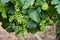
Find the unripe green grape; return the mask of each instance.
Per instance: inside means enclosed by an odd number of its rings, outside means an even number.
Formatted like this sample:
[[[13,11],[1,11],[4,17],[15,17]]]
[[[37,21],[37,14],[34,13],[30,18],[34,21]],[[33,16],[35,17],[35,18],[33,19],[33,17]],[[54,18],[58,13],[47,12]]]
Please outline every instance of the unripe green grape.
[[[47,10],[48,8],[48,4],[43,4],[42,7],[43,10]]]

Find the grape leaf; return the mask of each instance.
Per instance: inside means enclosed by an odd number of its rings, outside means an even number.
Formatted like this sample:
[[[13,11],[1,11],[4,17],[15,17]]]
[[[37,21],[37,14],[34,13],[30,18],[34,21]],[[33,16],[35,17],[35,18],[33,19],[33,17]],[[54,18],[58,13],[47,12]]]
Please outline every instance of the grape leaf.
[[[22,13],[25,14],[27,14],[27,10],[23,9],[22,8]]]
[[[23,8],[23,9],[27,9],[29,6],[33,5],[35,0],[21,0],[22,4],[24,5]]]
[[[52,0],[51,3],[52,4],[59,4],[60,2],[59,0]]]
[[[41,0],[37,0],[35,4],[35,6],[38,6],[43,4],[43,1]]]
[[[36,10],[32,9],[31,8],[28,12],[28,13],[32,20],[33,20],[38,23],[40,22],[40,18],[38,12]]]
[[[28,2],[27,5],[26,3],[23,7],[23,9],[26,9],[30,6]]]
[[[56,9],[59,14],[60,14],[60,4],[58,5],[56,5],[55,8],[58,8]]]
[[[60,21],[58,21],[56,26],[57,32],[58,33],[60,33]]]
[[[32,21],[33,20],[28,20],[27,23],[27,28],[33,29],[37,27],[37,23]]]
[[[5,5],[6,3],[10,1],[11,0],[1,0],[2,5]]]
[[[8,14],[13,14],[15,10],[14,9],[12,6],[8,8]]]
[[[39,7],[35,10],[39,13],[41,12],[41,11],[40,7]]]

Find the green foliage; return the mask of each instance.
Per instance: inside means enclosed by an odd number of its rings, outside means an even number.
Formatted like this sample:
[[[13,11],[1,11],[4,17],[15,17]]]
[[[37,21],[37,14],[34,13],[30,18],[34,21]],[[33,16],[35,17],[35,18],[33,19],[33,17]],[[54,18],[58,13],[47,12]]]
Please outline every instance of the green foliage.
[[[60,14],[60,1],[58,0],[52,0],[51,4],[55,5],[55,8],[58,8],[56,9],[59,14]],[[56,5],[57,4],[59,5]]]
[[[58,33],[60,33],[60,20],[59,20],[56,25],[57,27],[56,26],[57,32]]]
[[[35,0],[21,0],[23,4],[23,9],[27,9],[29,7],[33,5]]]
[[[42,7],[43,10],[47,10],[48,8],[48,4],[43,4]]]
[[[58,8],[56,9],[59,14],[60,14],[60,4],[58,5],[56,5],[55,8]]]
[[[27,28],[33,29],[37,27],[37,23],[32,21],[33,20],[27,20]]]
[[[29,9],[28,13],[31,19],[38,23],[40,22],[40,18],[38,12],[37,11],[33,9]]]
[[[59,4],[60,2],[59,0],[52,0],[51,3],[52,4]]]
[[[7,5],[5,4],[11,0],[1,0],[1,4],[4,6]]]
[[[1,14],[0,18],[1,16],[2,20],[0,20],[1,21],[3,22],[3,27],[9,32],[14,32],[12,31],[16,32],[16,35],[19,34],[19,33],[23,35],[25,31],[26,31],[34,33],[38,31],[43,31],[44,33],[46,29],[45,28],[46,25],[52,25],[58,20],[60,20],[60,1],[58,0],[0,0],[0,16]],[[56,31],[59,31],[60,34],[60,30],[58,28],[60,27],[58,25],[57,29],[59,30]],[[6,23],[6,21],[7,21],[7,22]]]

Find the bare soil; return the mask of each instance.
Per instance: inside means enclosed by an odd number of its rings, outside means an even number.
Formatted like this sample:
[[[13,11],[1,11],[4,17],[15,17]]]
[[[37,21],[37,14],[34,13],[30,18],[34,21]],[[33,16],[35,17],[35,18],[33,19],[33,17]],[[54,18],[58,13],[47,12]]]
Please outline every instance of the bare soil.
[[[26,32],[24,32],[24,38],[23,38],[19,35],[15,36],[15,33],[9,33],[5,30],[3,29],[1,25],[2,25],[0,22],[0,40],[56,40],[56,27],[54,26],[46,26],[46,32],[42,33],[44,32],[38,32],[35,34],[34,35],[30,33]]]

